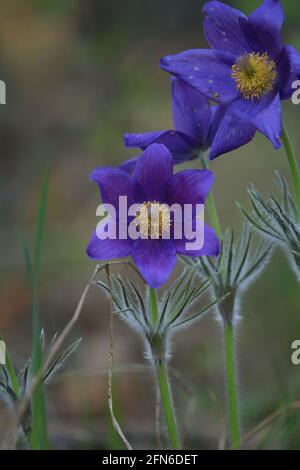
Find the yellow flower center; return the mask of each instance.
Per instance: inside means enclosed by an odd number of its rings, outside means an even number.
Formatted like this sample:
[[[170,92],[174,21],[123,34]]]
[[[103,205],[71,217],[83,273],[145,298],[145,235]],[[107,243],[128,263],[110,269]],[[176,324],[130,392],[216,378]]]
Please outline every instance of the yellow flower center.
[[[250,53],[239,57],[236,63],[232,67],[232,78],[236,81],[237,87],[245,99],[249,99],[260,98],[268,92],[272,91],[277,74],[276,71],[276,65],[274,61],[270,59],[269,55],[266,53],[261,54],[259,53]]]
[[[141,204],[137,212],[135,217],[134,222],[137,227],[137,229],[141,234],[145,238],[157,239],[162,238],[163,234],[169,234],[170,226],[171,225],[170,218],[170,207],[166,204],[162,204],[156,201],[149,201]]]

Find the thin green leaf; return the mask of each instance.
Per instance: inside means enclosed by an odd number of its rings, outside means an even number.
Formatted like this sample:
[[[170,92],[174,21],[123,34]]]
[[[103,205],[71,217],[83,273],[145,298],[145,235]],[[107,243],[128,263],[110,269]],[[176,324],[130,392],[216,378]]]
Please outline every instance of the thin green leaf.
[[[198,319],[196,318],[208,311],[215,305],[225,298],[226,296],[224,297],[214,301],[205,307],[201,310],[189,317],[176,324],[172,325],[172,328],[175,328],[183,326],[183,325]]]
[[[49,167],[47,163],[45,170],[40,195],[37,220],[35,237],[33,271],[32,296],[32,310],[33,332],[32,359],[31,372],[32,376],[36,375],[43,366],[43,354],[40,339],[41,327],[40,329],[39,312],[38,293],[41,253],[45,226],[47,202],[49,179]],[[40,381],[33,393],[31,405],[32,411],[32,420],[31,445],[34,450],[45,450],[49,448],[47,426],[46,407],[44,391],[44,383]],[[29,254],[29,250],[27,249],[25,244],[26,253],[28,253],[28,259],[31,265]]]
[[[5,366],[4,366],[8,376],[9,377],[10,385],[16,396],[19,396],[20,388],[19,382],[17,376],[17,374],[14,367],[13,362],[11,358],[7,348],[6,349],[6,362]],[[0,335],[0,340],[3,340],[1,336]]]
[[[248,238],[247,242],[242,259],[237,270],[234,278],[233,285],[235,285],[238,281],[240,275],[248,257],[250,247],[252,238],[252,232],[250,232]]]
[[[231,231],[230,234],[229,244],[228,248],[227,263],[226,275],[226,279],[225,283],[227,287],[230,287],[231,286],[232,266],[233,255],[234,243],[234,238],[233,231]]]
[[[208,288],[211,281],[210,279],[206,279],[200,286],[195,288],[196,289],[189,290],[188,294],[184,296],[183,295],[183,300],[181,301],[176,309],[172,311],[170,315],[171,317],[167,324],[167,327],[171,326],[184,312],[187,306],[188,305],[189,305],[198,297]]]
[[[248,278],[253,275],[256,271],[260,269],[261,266],[263,266],[265,261],[268,257],[270,253],[271,247],[272,249],[272,244],[270,244],[268,248],[265,251],[258,259],[255,263],[251,265],[250,269],[248,270],[240,281],[240,285],[241,284]]]
[[[140,293],[133,283],[129,280],[128,279],[128,283],[132,290],[134,295],[135,295],[138,300],[146,326],[150,328],[150,324],[147,315],[146,310],[143,299]]]
[[[269,236],[282,242],[286,242],[285,241],[280,235],[280,237],[275,235],[274,233],[269,231],[265,229],[254,220],[243,208],[240,204],[237,204],[239,208],[246,218],[256,229],[265,233]]]
[[[46,372],[44,378],[45,383],[47,383],[51,381],[57,373],[59,370],[63,368],[66,362],[70,357],[72,355],[73,355],[79,346],[81,342],[81,338],[80,338],[75,341],[65,350],[61,353],[49,368]]]
[[[157,328],[158,332],[163,326],[169,304],[170,299],[172,294],[172,291],[168,291],[166,295],[164,301],[162,305],[160,319],[159,318],[159,323]]]
[[[25,240],[24,233],[22,232],[19,234],[22,251],[23,258],[26,271],[29,283],[30,283],[30,287],[33,288],[34,278],[33,267],[31,261],[29,250],[27,244]]]

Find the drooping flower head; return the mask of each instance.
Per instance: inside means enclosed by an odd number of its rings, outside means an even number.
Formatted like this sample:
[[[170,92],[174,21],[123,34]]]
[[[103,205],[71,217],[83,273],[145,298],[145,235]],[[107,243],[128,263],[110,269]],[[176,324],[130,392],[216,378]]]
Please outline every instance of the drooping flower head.
[[[152,143],[160,143],[165,145],[172,154],[173,158],[175,164],[194,159],[199,155],[199,152],[203,152],[209,148],[216,132],[215,117],[217,106],[212,106],[206,97],[179,79],[172,78],[172,106],[174,130],[165,130],[135,134],[126,133],[124,136],[124,142],[127,147],[131,147],[145,149]],[[135,166],[136,157],[122,164],[121,168],[129,171]]]
[[[133,239],[129,236],[122,238],[118,229],[115,238],[99,239],[97,232],[93,233],[92,238],[87,248],[88,257],[98,260],[109,260],[131,256],[147,283],[154,288],[158,287],[165,283],[175,267],[176,261],[176,253],[186,256],[218,256],[220,247],[219,241],[213,229],[204,225],[204,243],[201,249],[187,249],[184,229],[180,240],[174,236],[174,231],[170,229],[170,238],[166,239],[163,235],[163,227],[174,222],[168,208],[177,203],[183,208],[188,204],[194,207],[198,204],[204,204],[214,180],[212,172],[205,170],[186,170],[173,175],[173,162],[172,155],[163,144],[151,144],[136,162],[134,173],[131,175],[119,168],[100,168],[93,171],[90,178],[99,185],[103,204],[111,204],[116,210],[117,222],[124,218],[124,214],[120,213],[119,204],[120,196],[126,196],[130,206],[137,204],[137,209],[133,216],[129,217],[125,216],[126,225],[133,223],[142,234],[142,238]],[[158,209],[158,218],[151,221],[151,209]],[[196,217],[196,212],[192,209],[191,218]]]
[[[164,57],[161,61],[161,67],[221,105],[218,111],[220,123],[211,147],[210,160],[249,142],[258,130],[264,134],[273,144],[277,150],[281,147],[282,122],[280,101],[290,98],[293,92],[292,82],[300,76],[300,56],[294,48],[283,44],[280,31],[284,18],[283,10],[279,0],[265,0],[260,7],[248,17],[241,12],[218,1],[210,1],[204,5],[204,24],[206,38],[212,49],[189,50],[173,56]]]

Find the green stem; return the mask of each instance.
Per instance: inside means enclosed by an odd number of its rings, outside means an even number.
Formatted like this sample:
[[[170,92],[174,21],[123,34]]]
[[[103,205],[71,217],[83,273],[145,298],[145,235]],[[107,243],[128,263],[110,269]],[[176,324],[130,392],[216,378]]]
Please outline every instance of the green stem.
[[[224,325],[225,345],[226,361],[227,385],[228,409],[230,422],[231,438],[231,444],[233,449],[238,450],[240,449],[240,431],[239,424],[238,407],[237,384],[235,365],[234,340],[234,327],[231,323],[225,322]]]
[[[166,422],[168,432],[170,440],[172,447],[172,449],[176,450],[180,449],[180,444],[175,416],[175,412],[172,401],[171,391],[168,378],[167,367],[165,362],[159,362],[155,365],[161,400]]]
[[[211,191],[208,196],[207,200],[207,204],[210,218],[212,225],[216,232],[220,240],[222,239],[222,232],[217,211],[214,200],[214,197],[212,191]]]
[[[288,160],[290,170],[293,183],[296,200],[296,204],[299,218],[300,216],[300,177],[298,164],[295,155],[292,145],[285,127],[283,127],[282,140],[284,145]]]
[[[155,329],[158,319],[158,306],[157,301],[156,290],[153,288],[149,287],[150,305],[151,321],[153,329]]]
[[[173,449],[180,449],[180,446],[176,421],[171,391],[168,378],[167,367],[165,357],[166,348],[165,343],[165,337],[157,334],[155,332],[159,316],[159,312],[156,291],[154,288],[149,287],[151,324],[152,322],[153,335],[150,341],[156,373],[160,393],[160,397],[165,418],[170,441]]]
[[[211,223],[217,234],[220,240],[222,239],[222,231],[220,223],[219,218],[214,199],[213,193],[211,190],[207,198],[207,205],[209,213]],[[202,165],[204,169],[208,169],[208,164],[203,153],[204,152],[199,152],[199,157],[202,163]]]

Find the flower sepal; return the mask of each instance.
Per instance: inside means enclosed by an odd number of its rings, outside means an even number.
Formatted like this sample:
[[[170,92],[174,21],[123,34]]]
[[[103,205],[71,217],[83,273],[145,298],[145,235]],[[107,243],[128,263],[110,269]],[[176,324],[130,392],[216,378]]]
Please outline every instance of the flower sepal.
[[[153,324],[152,314],[149,299],[149,286],[145,285],[142,289],[136,286],[133,281],[118,274],[110,274],[110,284],[101,280],[94,281],[93,284],[105,291],[111,296],[114,307],[114,313],[120,316],[126,323],[143,337],[146,343],[147,355],[150,360],[158,360],[158,356],[166,362],[170,356],[169,351],[169,340],[171,336],[181,328],[188,326],[198,319],[198,318],[217,304],[223,298],[218,298],[211,302],[202,300],[208,292],[212,282],[209,276],[199,283],[197,280],[197,271],[195,267],[187,266],[182,272],[175,282],[167,288],[157,301],[157,320]],[[196,303],[202,305],[196,307]]]

